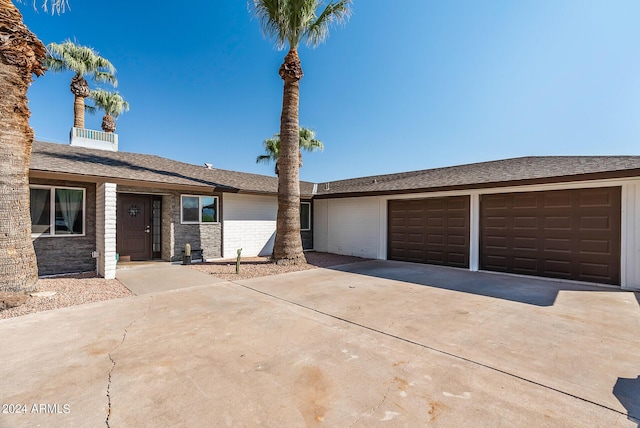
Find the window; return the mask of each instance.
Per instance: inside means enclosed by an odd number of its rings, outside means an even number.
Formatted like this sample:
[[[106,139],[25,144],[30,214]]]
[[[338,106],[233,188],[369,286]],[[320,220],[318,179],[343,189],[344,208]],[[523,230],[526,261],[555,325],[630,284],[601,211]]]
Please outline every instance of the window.
[[[32,235],[43,236],[55,236],[84,235],[85,189],[75,188],[33,186],[30,190],[30,209],[32,228]]]
[[[192,196],[182,195],[181,200],[181,222],[188,224],[211,223],[218,222],[218,198],[211,196]]]
[[[311,202],[301,202],[300,207],[300,227],[301,231],[306,231],[311,230]]]

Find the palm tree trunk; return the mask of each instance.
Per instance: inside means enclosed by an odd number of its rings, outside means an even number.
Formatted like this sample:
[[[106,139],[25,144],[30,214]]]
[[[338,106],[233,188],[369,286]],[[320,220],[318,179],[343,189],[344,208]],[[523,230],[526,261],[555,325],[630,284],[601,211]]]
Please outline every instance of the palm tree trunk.
[[[74,127],[83,129],[85,125],[84,122],[84,113],[85,105],[84,98],[80,96],[74,95]]]
[[[300,213],[299,160],[298,156],[299,150],[299,81],[303,75],[299,57],[295,48],[291,48],[279,70],[279,74],[284,81],[283,102],[280,129],[280,155],[278,161],[278,206],[276,234],[272,259],[276,264],[295,264],[307,262],[303,252],[300,230]]]
[[[27,90],[32,81],[32,74],[40,75],[44,74],[43,62],[45,57],[45,47],[23,23],[22,16],[10,0],[0,0],[0,91],[1,95],[0,100],[0,291],[28,291],[34,289],[37,281],[37,263],[31,237],[30,204],[28,179],[31,150],[34,134],[28,123],[30,112],[27,106]]]
[[[70,89],[74,96],[74,127],[84,129],[85,121],[85,98],[90,96],[90,89],[88,83],[81,74],[75,74],[71,81]]]

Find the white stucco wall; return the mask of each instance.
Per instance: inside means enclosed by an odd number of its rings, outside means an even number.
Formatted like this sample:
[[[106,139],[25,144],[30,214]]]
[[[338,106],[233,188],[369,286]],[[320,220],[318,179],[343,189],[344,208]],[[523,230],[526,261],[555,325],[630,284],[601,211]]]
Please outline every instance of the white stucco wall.
[[[357,198],[316,199],[314,203],[314,242],[316,250],[372,258],[387,259],[387,201],[391,199],[409,199],[450,196],[471,195],[470,257],[470,270],[479,270],[479,198],[481,194],[518,192],[620,186],[622,190],[621,235],[621,284],[622,289],[640,290],[640,179],[614,179],[606,180],[497,188],[477,190],[458,191]]]
[[[222,216],[223,232],[223,258],[233,258],[237,256],[237,249],[242,248],[242,256],[249,256],[268,255],[272,253],[276,228],[277,206],[277,197],[269,196],[234,194],[224,193],[223,198]]]
[[[364,197],[362,198],[353,198],[318,200],[314,201],[314,246],[316,250],[340,254],[371,258],[379,258],[381,216],[379,210],[379,197]],[[386,223],[386,216],[383,222]]]
[[[640,290],[640,180],[626,183],[622,188],[622,243],[621,266],[622,264],[621,277],[622,287],[626,289]]]

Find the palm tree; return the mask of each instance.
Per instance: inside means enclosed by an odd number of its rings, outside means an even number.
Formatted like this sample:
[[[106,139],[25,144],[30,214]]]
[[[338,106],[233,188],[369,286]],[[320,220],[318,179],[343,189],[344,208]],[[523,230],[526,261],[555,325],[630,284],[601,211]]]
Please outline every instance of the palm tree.
[[[46,65],[51,71],[56,72],[73,71],[74,75],[71,81],[70,89],[74,96],[74,127],[79,128],[84,128],[84,118],[85,104],[84,99],[91,95],[91,91],[87,82],[84,76],[91,75],[96,82],[107,82],[117,87],[117,80],[114,75],[115,69],[111,63],[106,59],[98,55],[96,51],[89,47],[78,45],[68,40],[60,44],[54,43],[50,43],[47,47],[48,51]]]
[[[279,176],[279,167],[280,141],[279,134],[274,134],[274,137],[268,139],[263,142],[266,154],[258,156],[256,159],[256,163],[269,163],[274,160],[275,164],[275,174]],[[302,167],[302,155],[301,150],[312,152],[318,150],[323,150],[325,145],[319,140],[315,139],[315,132],[307,128],[300,127],[299,132],[299,149],[298,153],[299,159],[299,167]]]
[[[33,80],[32,75],[41,76],[45,71],[46,50],[43,44],[25,25],[21,14],[10,0],[0,0],[0,94],[0,177],[0,291],[29,291],[35,288],[38,277],[36,259],[31,237],[30,203],[28,174],[34,133],[28,122],[30,114],[27,104],[27,91]],[[53,10],[59,12],[64,11],[66,0],[52,0],[50,4]]]
[[[299,82],[304,75],[297,49],[300,43],[305,41],[308,46],[315,47],[326,39],[331,24],[345,22],[351,14],[351,0],[330,1],[326,2],[319,0],[250,0],[249,4],[252,12],[259,20],[265,35],[275,40],[279,50],[288,46],[289,50],[278,72],[284,83],[282,111],[280,125],[280,142],[278,196],[278,208],[275,239],[272,260],[279,264],[295,264],[305,262],[300,233],[299,209],[300,199],[298,154],[299,150]]]
[[[115,132],[116,128],[115,119],[124,112],[129,110],[129,105],[118,92],[111,92],[101,89],[91,91],[90,98],[94,101],[94,106],[86,106],[87,111],[93,114],[98,108],[105,112],[101,126],[104,132],[109,133]]]

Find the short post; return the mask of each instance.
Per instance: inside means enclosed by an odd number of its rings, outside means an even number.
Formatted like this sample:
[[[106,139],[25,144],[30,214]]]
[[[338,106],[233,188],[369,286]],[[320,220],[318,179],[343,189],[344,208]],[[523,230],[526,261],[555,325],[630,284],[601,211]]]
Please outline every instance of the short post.
[[[183,259],[183,265],[190,265],[191,263],[191,247],[189,243],[188,242],[185,246],[184,254]]]
[[[240,268],[241,254],[242,248],[239,248],[237,251],[236,269],[236,274],[239,274],[240,272]]]

